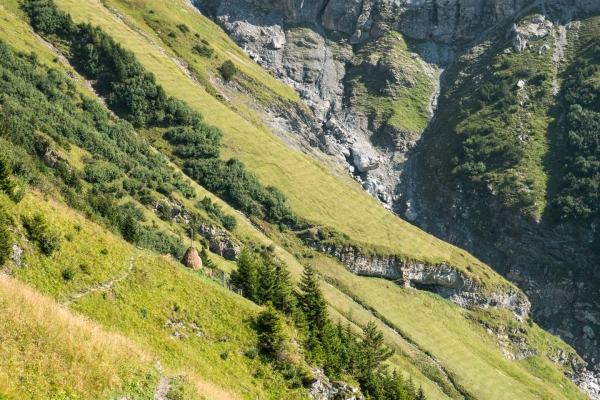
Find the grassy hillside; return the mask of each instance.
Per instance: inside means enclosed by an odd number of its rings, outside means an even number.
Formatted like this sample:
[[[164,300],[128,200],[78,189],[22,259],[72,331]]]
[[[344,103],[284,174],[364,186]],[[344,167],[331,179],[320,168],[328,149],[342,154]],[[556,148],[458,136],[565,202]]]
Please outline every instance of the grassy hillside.
[[[0,350],[0,397],[4,399],[33,398],[111,398],[127,396],[133,398],[151,398],[159,382],[160,376],[150,353],[143,351],[140,346],[120,335],[106,331],[98,325],[56,304],[49,298],[34,291],[29,287],[5,275],[0,275],[0,338],[3,344]]]
[[[438,262],[447,261],[461,269],[470,264],[475,266],[482,265],[467,253],[442,242],[399,219],[381,207],[355,183],[351,184],[337,178],[338,171],[330,170],[303,154],[288,148],[267,131],[258,129],[191,81],[169,56],[158,49],[114,16],[99,2],[71,2],[67,0],[56,2],[70,12],[75,21],[87,21],[98,24],[127,48],[132,49],[147,69],[155,73],[157,80],[169,94],[177,96],[204,113],[206,121],[221,128],[224,135],[224,157],[234,156],[240,159],[266,184],[273,184],[285,192],[292,207],[299,215],[318,224],[334,227],[357,241],[388,248],[390,252],[397,252],[409,258]],[[210,23],[183,6],[174,13],[193,30],[199,30],[201,25]],[[146,7],[153,10],[155,3],[150,2]],[[248,58],[244,57],[244,63],[253,63]],[[212,29],[219,31],[213,24]]]
[[[66,206],[51,186],[42,193],[32,190],[17,206],[2,196],[2,202],[24,233],[21,216],[41,212],[47,219],[50,229],[62,234],[61,248],[48,257],[40,254],[35,245],[13,237],[25,251],[23,268],[9,267],[16,277],[79,312],[134,341],[149,354],[159,357],[167,375],[183,379],[173,379],[173,386],[181,388],[189,399],[206,393],[215,398],[226,398],[233,393],[245,398],[298,398],[306,392],[286,389],[282,377],[257,360],[243,355],[257,340],[248,320],[261,309],[199,274],[184,269],[178,264],[149,251],[140,251],[109,230]],[[563,343],[536,328],[517,326],[540,355],[519,361],[509,361],[482,325],[511,327],[516,323],[511,316],[496,310],[472,314],[430,294],[396,286],[391,282],[354,276],[335,260],[313,254],[296,241],[271,233],[268,238],[228,206],[222,208],[237,218],[239,227],[234,232],[240,239],[258,244],[276,244],[275,253],[288,267],[296,280],[302,270],[302,262],[313,262],[325,280],[323,286],[333,318],[352,323],[358,329],[374,318],[384,332],[387,344],[399,351],[389,364],[408,374],[424,389],[429,399],[460,398],[460,392],[479,398],[496,398],[500,392],[506,398],[583,398],[574,386],[563,377],[563,368],[550,363],[543,355],[561,349],[572,351]],[[286,191],[295,210],[305,217],[345,232],[355,240],[390,249],[407,257],[452,262],[459,267],[473,266],[473,273],[494,284],[507,283],[469,255],[441,242],[402,222],[381,208],[358,188],[337,179],[335,174],[303,155],[289,150],[267,132],[257,129],[189,80],[170,58],[125,25],[98,2],[60,2],[72,12],[76,20],[89,20],[100,25],[138,54],[145,66],[156,73],[158,81],[170,92],[185,100],[204,113],[205,119],[224,129],[227,153],[240,157],[267,183],[275,183]],[[66,69],[17,16],[21,15],[14,2],[6,2],[5,24],[0,32],[1,37],[17,48],[26,51],[35,50],[41,61]],[[168,14],[184,22],[192,29],[202,23],[208,33],[216,27],[180,5]],[[74,145],[65,155],[72,166],[83,167],[86,153]],[[181,232],[181,227],[160,221],[146,208],[145,213],[161,227]],[[190,210],[195,200],[174,194]],[[208,192],[191,182],[198,199]],[[432,356],[451,374],[449,378],[441,372]],[[219,260],[220,265],[231,269],[231,263]],[[214,36],[223,38],[223,46],[231,45],[224,36]],[[395,334],[385,323],[394,327],[401,335]],[[79,91],[86,83],[79,77]],[[64,274],[69,267],[73,273]]]

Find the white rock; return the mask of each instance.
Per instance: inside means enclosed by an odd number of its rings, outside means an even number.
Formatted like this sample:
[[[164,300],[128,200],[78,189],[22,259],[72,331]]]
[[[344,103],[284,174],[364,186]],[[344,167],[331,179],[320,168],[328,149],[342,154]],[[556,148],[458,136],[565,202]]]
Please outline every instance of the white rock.
[[[503,52],[504,54],[508,54],[512,53],[512,52],[510,48],[506,48]]]
[[[531,20],[532,23],[536,24],[540,24],[544,22],[545,21],[545,17],[541,15],[536,15],[538,16],[534,16]]]
[[[517,87],[518,89],[522,89],[525,85],[525,81],[523,80],[519,80],[517,83]]]
[[[372,195],[374,195],[378,190],[378,186],[376,181],[372,180],[367,180],[364,184],[363,182],[363,187],[366,191]]]
[[[353,162],[360,172],[364,172],[377,169],[379,166],[379,157],[368,145],[360,143],[355,143],[351,148],[353,158]]]
[[[277,50],[282,48],[285,44],[286,40],[284,35],[277,35],[279,36],[274,36],[272,40],[272,44],[273,48]]]
[[[326,121],[325,125],[327,129],[331,129],[337,125],[337,121],[333,118],[331,118]]]

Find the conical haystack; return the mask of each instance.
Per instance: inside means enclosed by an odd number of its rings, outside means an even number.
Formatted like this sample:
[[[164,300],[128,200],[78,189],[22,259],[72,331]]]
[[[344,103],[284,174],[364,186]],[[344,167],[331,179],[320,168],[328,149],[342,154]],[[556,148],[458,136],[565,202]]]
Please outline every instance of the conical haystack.
[[[182,264],[194,270],[202,269],[202,261],[200,257],[196,248],[194,247],[189,247],[182,259]]]

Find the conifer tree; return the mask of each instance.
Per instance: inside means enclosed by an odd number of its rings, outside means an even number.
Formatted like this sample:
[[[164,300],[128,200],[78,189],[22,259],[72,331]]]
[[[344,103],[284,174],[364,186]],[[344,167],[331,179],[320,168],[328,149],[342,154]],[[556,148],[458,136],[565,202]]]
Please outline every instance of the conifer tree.
[[[10,232],[8,229],[8,222],[3,208],[0,208],[0,267],[4,265],[10,258],[12,254],[12,242]]]
[[[136,243],[139,239],[140,233],[140,229],[138,221],[134,217],[131,213],[128,213],[125,218],[121,227],[121,233],[124,239],[131,243]]]
[[[409,378],[406,384],[406,391],[409,399],[414,399],[416,396],[416,389],[413,381],[411,376],[409,376]]]
[[[259,260],[258,258],[257,281],[257,300],[258,304],[265,304],[268,302],[274,303],[275,299],[275,295],[277,280],[276,269],[272,261],[270,256],[263,253]]]
[[[420,385],[415,398],[417,400],[426,400],[426,397],[423,390],[421,386]]]
[[[382,363],[388,359],[394,354],[394,350],[386,347],[384,345],[383,333],[377,329],[376,324],[371,320],[363,329],[363,334],[364,336],[360,346],[363,354],[363,370],[370,371],[378,371]]]
[[[312,266],[306,264],[299,286],[301,291],[298,295],[298,302],[305,316],[310,334],[307,342],[307,346],[311,354],[314,361],[322,363],[325,373],[330,376],[335,376],[339,374],[339,358],[342,346],[341,341],[337,334],[336,329],[328,315],[327,303],[322,293],[316,272]]]
[[[285,315],[291,315],[297,310],[297,300],[294,294],[294,286],[291,280],[290,274],[285,265],[276,265],[276,279],[274,293],[274,299],[273,303],[275,307]]]
[[[258,302],[258,272],[259,262],[255,254],[248,247],[244,247],[241,252],[237,264],[237,269],[231,273],[231,283],[238,288],[243,289],[243,296],[255,302]]]
[[[265,310],[258,315],[256,322],[259,339],[259,346],[262,353],[272,359],[276,358],[283,348],[284,342],[286,337],[284,327],[284,322],[280,313],[273,307],[272,303],[268,302]]]
[[[9,161],[3,153],[0,153],[0,191],[2,191],[12,198],[14,195],[15,186],[16,186],[14,182],[11,178],[12,172]]]
[[[327,303],[322,293],[316,272],[312,266],[306,264],[299,286],[300,292],[298,295],[299,304],[305,315],[311,330],[318,332],[322,331],[330,321],[328,316]]]

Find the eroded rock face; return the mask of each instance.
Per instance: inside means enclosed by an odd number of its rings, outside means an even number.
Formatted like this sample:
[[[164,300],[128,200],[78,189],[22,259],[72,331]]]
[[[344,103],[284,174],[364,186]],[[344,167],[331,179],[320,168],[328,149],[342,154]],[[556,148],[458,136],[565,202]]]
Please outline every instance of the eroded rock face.
[[[329,379],[321,369],[310,369],[315,378],[307,387],[309,391],[311,398],[315,400],[364,400],[364,397],[358,388],[351,386],[344,382],[330,382]]]
[[[214,253],[228,260],[235,261],[238,259],[241,251],[241,243],[232,237],[224,230],[209,224],[204,223],[196,227],[199,234],[208,240],[209,244],[209,250]]]
[[[486,307],[504,308],[512,312],[521,322],[528,316],[531,306],[526,297],[513,287],[499,288],[493,291],[484,290],[473,280],[461,271],[444,264],[436,265],[412,262],[395,256],[376,256],[362,254],[356,249],[350,246],[340,248],[333,245],[326,245],[315,242],[310,245],[313,250],[329,254],[345,264],[351,272],[359,275],[380,277],[393,280],[405,286],[426,290],[436,293],[443,297],[464,308]]]

